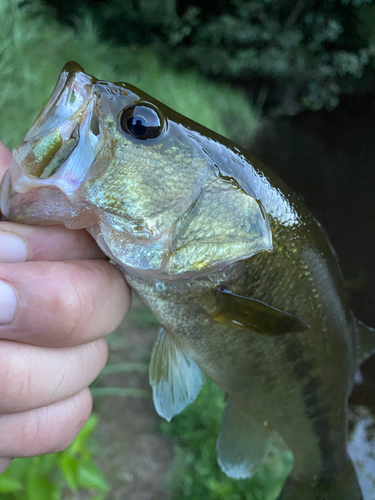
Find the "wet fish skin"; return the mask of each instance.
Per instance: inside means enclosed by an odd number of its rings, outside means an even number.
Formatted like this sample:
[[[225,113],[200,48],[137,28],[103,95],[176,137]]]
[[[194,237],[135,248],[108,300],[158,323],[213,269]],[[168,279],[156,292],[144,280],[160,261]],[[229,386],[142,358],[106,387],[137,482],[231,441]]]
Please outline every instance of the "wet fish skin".
[[[178,114],[129,84],[103,82],[87,75],[74,63],[69,63],[63,70],[55,92],[23,142],[14,152],[15,159],[2,185],[0,200],[3,213],[14,221],[41,224],[61,223],[71,228],[87,228],[104,251],[122,268],[128,282],[155,314],[163,328],[155,348],[151,365],[151,379],[157,411],[168,420],[196,397],[202,383],[201,370],[209,376],[228,394],[229,400],[217,446],[219,462],[225,472],[234,477],[248,477],[277,447],[284,453],[294,452],[294,466],[281,497],[285,500],[307,500],[360,500],[362,496],[346,450],[347,422],[347,402],[357,366],[358,339],[356,322],[347,304],[337,259],[323,230],[304,205],[275,174],[239,146]],[[160,134],[153,140],[140,140],[125,133],[120,124],[124,109],[145,103],[160,116]]]
[[[311,245],[310,234],[321,229],[311,221],[312,227],[306,238],[295,238],[296,248],[290,253],[297,256],[288,265],[282,238],[271,253],[261,253],[247,260],[237,279],[229,277],[230,289],[255,298],[282,310],[292,311],[307,320],[311,326],[309,332],[285,334],[281,336],[265,336],[242,329],[234,329],[207,319],[203,311],[202,304],[208,309],[215,300],[216,283],[198,282],[183,284],[171,283],[155,284],[138,275],[133,274],[126,276],[129,283],[153,311],[168,331],[177,332],[186,349],[198,364],[230,397],[233,403],[261,425],[266,421],[269,428],[277,431],[293,451],[295,459],[293,477],[315,483],[314,477],[331,484],[338,473],[351,468],[346,450],[347,400],[351,387],[355,363],[354,322],[349,311],[344,307],[332,278],[334,271],[340,280],[335,258],[324,257]],[[317,284],[322,292],[311,303]],[[296,281],[304,291],[303,295],[295,292]],[[322,316],[321,309],[330,312],[329,317]],[[290,242],[290,229],[283,236]],[[335,490],[331,499],[339,498]],[[348,498],[361,498],[358,490],[357,495]],[[354,475],[351,480],[356,484]],[[304,259],[299,258],[305,252]]]

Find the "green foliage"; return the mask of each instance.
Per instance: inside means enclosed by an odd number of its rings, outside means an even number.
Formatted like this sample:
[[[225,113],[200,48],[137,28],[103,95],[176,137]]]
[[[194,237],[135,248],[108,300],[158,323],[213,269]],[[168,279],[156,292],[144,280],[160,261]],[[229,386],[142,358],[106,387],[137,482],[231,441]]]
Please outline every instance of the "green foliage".
[[[51,93],[64,63],[72,59],[77,61],[90,73],[100,78],[115,81],[123,80],[133,84],[185,115],[222,134],[228,135],[240,142],[245,142],[251,135],[254,130],[257,118],[243,94],[231,90],[226,86],[209,83],[194,71],[176,72],[149,50],[133,47],[120,47],[100,42],[94,26],[89,16],[81,16],[77,21],[75,29],[62,26],[52,20],[37,1],[23,2],[19,0],[0,0],[0,108],[1,112],[0,129],[0,139],[10,147],[20,142]]]
[[[326,2],[315,0],[186,0],[143,0],[135,3],[128,0],[96,1],[88,2],[84,0],[60,3],[48,0],[58,8],[59,16],[67,18],[76,7],[89,4],[106,37],[123,44],[136,44],[140,46],[154,46],[178,67],[197,67],[203,74],[222,81],[240,84],[248,91],[255,92],[262,88],[268,91],[268,104],[279,111],[293,113],[306,107],[315,110],[323,107],[332,108],[337,105],[341,93],[351,91],[375,76],[374,59],[375,52],[372,40],[368,34],[369,18],[374,16],[375,6],[373,0],[341,0]]]
[[[98,422],[97,418],[93,414],[68,449],[58,453],[30,458],[15,459],[7,470],[0,475],[0,495],[2,500],[61,500],[63,493],[76,491],[81,487],[93,493],[89,498],[100,500],[104,499],[104,495],[98,496],[97,492],[106,492],[109,488],[99,468],[95,465],[88,441],[96,427]]]
[[[292,467],[292,458],[288,456],[274,458],[261,467],[251,479],[237,481],[226,477],[217,464],[215,445],[221,422],[222,413],[225,405],[222,392],[210,379],[205,385],[196,401],[168,423],[163,421],[161,425],[163,434],[175,438],[176,444],[175,450],[176,456],[175,463],[167,478],[168,483],[173,492],[173,500],[275,500],[279,494],[283,484]]]

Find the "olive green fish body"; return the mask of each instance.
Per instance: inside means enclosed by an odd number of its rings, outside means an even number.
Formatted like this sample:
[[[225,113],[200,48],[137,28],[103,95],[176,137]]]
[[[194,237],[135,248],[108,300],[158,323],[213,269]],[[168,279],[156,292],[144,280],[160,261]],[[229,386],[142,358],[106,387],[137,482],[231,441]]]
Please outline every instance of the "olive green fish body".
[[[346,450],[347,400],[351,388],[356,367],[355,325],[351,313],[340,294],[340,274],[334,257],[320,228],[310,216],[306,221],[306,236],[300,237],[289,228],[275,227],[273,252],[259,254],[247,260],[235,270],[236,266],[208,282],[200,281],[187,284],[158,282],[134,275],[126,275],[130,284],[150,307],[167,331],[176,332],[184,348],[196,362],[229,396],[235,405],[263,425],[276,431],[292,450],[295,458],[294,476],[312,479],[313,477],[332,478],[349,466]],[[300,333],[288,333],[281,335],[260,335],[243,328],[235,328],[216,322],[205,314],[215,308],[218,280],[237,294],[255,298],[278,309],[291,312],[304,319],[310,326],[310,330]],[[311,236],[317,233],[322,237],[321,248],[317,248]]]
[[[130,85],[100,81],[86,74],[76,63],[67,63],[54,92],[24,140],[14,151],[13,161],[1,187],[1,212],[13,221],[38,224],[63,224],[70,228],[87,228],[105,253],[121,267],[130,285],[154,312],[162,327],[153,350],[150,366],[150,378],[157,413],[169,420],[198,396],[206,373],[226,392],[228,399],[217,444],[218,461],[225,474],[235,478],[249,477],[267,460],[276,454],[295,457],[293,469],[281,495],[282,500],[358,500],[362,499],[356,476],[346,451],[348,398],[359,361],[375,348],[375,335],[357,324],[346,302],[340,270],[325,233],[296,195],[270,170],[237,145],[187,119]]]

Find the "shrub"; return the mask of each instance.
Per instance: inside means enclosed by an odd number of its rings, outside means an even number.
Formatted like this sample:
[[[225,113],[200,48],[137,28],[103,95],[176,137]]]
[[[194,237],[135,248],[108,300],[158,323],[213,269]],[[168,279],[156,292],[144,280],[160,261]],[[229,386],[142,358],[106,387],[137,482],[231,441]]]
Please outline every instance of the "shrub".
[[[75,7],[90,6],[105,36],[119,43],[156,47],[166,60],[181,68],[191,67],[198,68],[201,73],[214,79],[242,86],[245,90],[255,94],[264,88],[268,95],[266,104],[275,111],[293,113],[306,107],[315,110],[325,107],[330,109],[338,105],[340,93],[353,91],[375,76],[374,65],[374,28],[375,6],[371,0],[337,0],[328,2],[296,0],[167,0],[144,0],[137,2],[126,0],[98,1],[72,0],[62,3],[57,0],[48,0],[55,5],[60,19],[71,20]]]

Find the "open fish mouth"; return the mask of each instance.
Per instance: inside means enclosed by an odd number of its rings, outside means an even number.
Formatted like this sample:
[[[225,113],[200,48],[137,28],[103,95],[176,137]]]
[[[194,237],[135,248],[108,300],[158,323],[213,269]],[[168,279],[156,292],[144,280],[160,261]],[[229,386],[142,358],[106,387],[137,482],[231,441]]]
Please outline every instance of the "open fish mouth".
[[[71,62],[65,65],[52,95],[21,144],[14,149],[12,162],[5,176],[0,190],[1,212],[7,218],[24,222],[36,223],[40,220],[45,220],[48,214],[44,187],[49,189],[48,199],[63,205],[66,213],[67,204],[73,200],[75,192],[87,177],[90,167],[96,156],[96,148],[100,134],[98,122],[95,112],[96,97],[91,90],[96,79],[86,74],[78,64]],[[61,222],[58,217],[49,218],[48,223]]]

